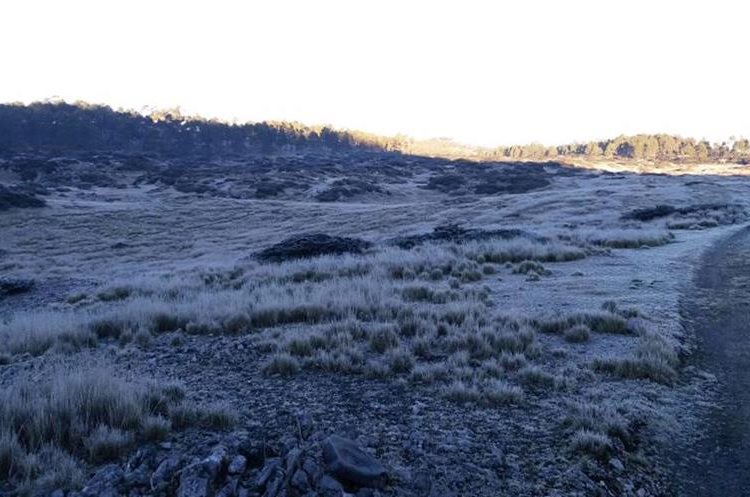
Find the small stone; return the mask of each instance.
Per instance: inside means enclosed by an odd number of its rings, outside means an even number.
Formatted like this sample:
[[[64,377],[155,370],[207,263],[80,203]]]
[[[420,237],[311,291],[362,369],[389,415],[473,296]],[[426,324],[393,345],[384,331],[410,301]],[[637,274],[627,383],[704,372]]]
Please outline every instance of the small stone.
[[[343,486],[336,480],[328,475],[324,475],[319,481],[317,490],[322,497],[340,497],[344,494]]]
[[[227,484],[223,487],[216,493],[214,497],[233,497],[237,494],[237,490],[238,482],[236,479],[232,479],[227,482]]]
[[[236,455],[231,461],[228,467],[228,473],[234,475],[243,474],[247,466],[247,459],[241,455]]]
[[[622,462],[619,459],[615,458],[611,458],[609,461],[609,465],[613,468],[618,471],[622,471],[624,470],[624,466]]]
[[[205,475],[201,464],[194,464],[184,469],[180,477],[180,481],[177,493],[177,497],[208,497],[210,490],[210,481]]]
[[[258,473],[255,484],[258,488],[262,489],[266,487],[269,481],[281,467],[281,461],[277,458],[269,458]]]
[[[297,424],[300,434],[303,439],[307,439],[314,431],[314,424],[311,416],[303,412],[296,414]]]
[[[311,481],[315,484],[319,481],[323,474],[323,470],[316,461],[312,458],[306,458],[302,464],[302,468],[308,476]]]
[[[81,492],[81,496],[101,496],[118,495],[117,489],[124,479],[124,472],[122,468],[115,464],[104,466],[104,467],[97,471],[93,477],[88,482]]]
[[[290,484],[301,493],[303,494],[307,492],[310,488],[310,487],[307,475],[302,469],[298,469],[292,476]]]
[[[340,479],[361,486],[378,488],[384,486],[386,473],[385,467],[372,456],[360,448],[352,441],[336,435],[332,435],[323,442],[323,453],[326,464],[332,473]]]
[[[219,446],[214,447],[209,455],[203,462],[203,464],[211,478],[215,478],[226,461],[227,457],[227,448],[219,444]]]
[[[286,465],[286,470],[288,474],[292,474],[297,468],[299,466],[302,453],[301,449],[297,448],[294,448],[288,452],[285,459]]]
[[[172,476],[181,464],[181,459],[175,456],[170,456],[161,461],[161,462],[151,476],[151,484],[155,487],[157,487],[163,483],[168,483]]]
[[[274,477],[266,487],[266,492],[262,495],[265,497],[281,497],[287,494],[284,488],[284,484],[285,482],[283,470],[279,468],[276,472]]]

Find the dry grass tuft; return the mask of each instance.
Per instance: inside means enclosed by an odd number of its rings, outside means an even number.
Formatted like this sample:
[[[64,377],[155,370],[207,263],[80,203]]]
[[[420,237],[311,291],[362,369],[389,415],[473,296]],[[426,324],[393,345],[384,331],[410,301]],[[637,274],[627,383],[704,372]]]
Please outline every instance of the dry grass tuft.
[[[201,409],[183,403],[184,392],[174,385],[147,384],[121,379],[104,369],[94,369],[89,371],[74,373],[59,371],[53,380],[43,383],[22,382],[0,393],[0,477],[19,487],[33,488],[35,492],[71,488],[81,482],[80,458],[95,463],[121,458],[136,442],[164,438],[174,424],[172,420],[190,412],[190,421],[181,425],[185,427],[205,421],[206,417],[197,414]]]

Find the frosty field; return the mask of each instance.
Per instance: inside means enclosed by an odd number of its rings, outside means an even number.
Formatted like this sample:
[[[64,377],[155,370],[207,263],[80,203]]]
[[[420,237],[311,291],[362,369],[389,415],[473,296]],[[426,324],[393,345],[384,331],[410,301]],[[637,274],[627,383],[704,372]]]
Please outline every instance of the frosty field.
[[[152,160],[136,165],[119,156],[78,158],[65,168],[41,167],[33,182],[19,178],[16,156],[0,161],[0,179],[7,184],[34,184],[46,207],[14,208],[0,212],[0,270],[4,281],[28,281],[29,289],[0,296],[0,472],[8,476],[0,492],[16,490],[35,495],[61,490],[97,496],[105,486],[117,495],[398,495],[619,496],[672,495],[681,452],[693,445],[702,417],[715,400],[716,378],[694,363],[696,337],[685,316],[686,296],[705,251],[743,228],[750,190],[743,168],[717,165],[665,168],[665,175],[622,164],[569,166],[552,163],[485,164],[395,155],[361,153],[267,158],[257,163],[207,162],[177,176],[174,164]],[[337,488],[322,471],[322,441],[334,433],[350,438],[385,466],[387,478],[373,487],[352,483]],[[294,236],[320,234],[363,240],[365,248],[348,253],[268,261],[257,254]],[[205,462],[215,455],[217,469],[212,474]],[[229,469],[240,456],[246,461],[239,471]]]

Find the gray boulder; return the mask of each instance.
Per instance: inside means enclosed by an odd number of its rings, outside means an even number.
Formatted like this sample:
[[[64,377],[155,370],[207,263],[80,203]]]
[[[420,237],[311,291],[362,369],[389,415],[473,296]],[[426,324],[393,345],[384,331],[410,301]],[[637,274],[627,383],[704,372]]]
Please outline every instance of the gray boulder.
[[[378,488],[384,486],[386,478],[386,468],[372,456],[363,450],[350,440],[333,434],[323,442],[323,454],[325,462],[330,472],[340,480],[359,486]]]

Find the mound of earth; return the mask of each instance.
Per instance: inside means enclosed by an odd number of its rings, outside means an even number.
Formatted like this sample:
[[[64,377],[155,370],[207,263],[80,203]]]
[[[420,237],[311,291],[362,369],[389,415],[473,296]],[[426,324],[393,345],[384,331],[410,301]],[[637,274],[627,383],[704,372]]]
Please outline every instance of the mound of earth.
[[[305,234],[292,237],[261,251],[256,254],[256,258],[262,261],[276,262],[327,255],[349,253],[360,253],[372,246],[371,242],[356,238],[332,236],[325,234],[318,233],[314,234]]]

